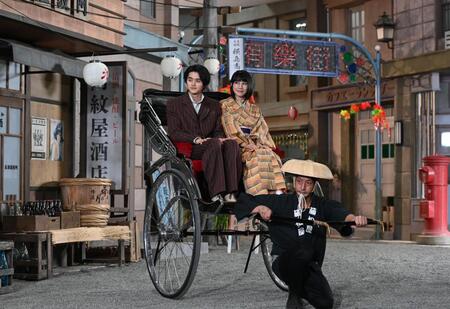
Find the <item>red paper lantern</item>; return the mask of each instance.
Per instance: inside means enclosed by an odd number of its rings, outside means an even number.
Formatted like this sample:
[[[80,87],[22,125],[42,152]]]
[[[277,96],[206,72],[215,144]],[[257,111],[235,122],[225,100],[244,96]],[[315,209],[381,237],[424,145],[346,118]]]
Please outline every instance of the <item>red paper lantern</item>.
[[[219,40],[219,44],[222,45],[226,45],[227,43],[227,38],[225,36],[221,36]]]
[[[294,106],[290,106],[288,113],[288,117],[293,120],[295,120],[297,118],[298,114],[298,110]]]

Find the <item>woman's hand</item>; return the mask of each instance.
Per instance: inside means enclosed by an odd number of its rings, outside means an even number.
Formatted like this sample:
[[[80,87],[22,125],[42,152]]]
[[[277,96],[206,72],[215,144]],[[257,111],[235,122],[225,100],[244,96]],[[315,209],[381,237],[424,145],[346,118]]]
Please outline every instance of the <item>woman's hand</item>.
[[[254,150],[258,149],[258,146],[254,144],[247,144],[249,145],[245,145],[244,148],[251,151],[256,151]]]
[[[219,138],[219,140],[221,143],[227,140],[236,140],[236,138],[234,137],[228,137],[224,138]]]
[[[198,137],[195,139],[194,138],[194,143],[197,144],[202,144],[211,138],[205,138],[205,139]]]

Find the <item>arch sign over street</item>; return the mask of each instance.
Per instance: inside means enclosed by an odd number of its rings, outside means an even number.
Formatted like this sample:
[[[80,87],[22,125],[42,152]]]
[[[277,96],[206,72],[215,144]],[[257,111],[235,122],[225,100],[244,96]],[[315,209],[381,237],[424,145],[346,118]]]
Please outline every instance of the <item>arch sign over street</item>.
[[[338,44],[334,42],[305,40],[270,37],[246,36],[229,36],[229,43],[228,55],[229,63],[229,77],[237,70],[245,70],[252,73],[281,74],[310,76],[329,77],[337,77],[338,73]]]

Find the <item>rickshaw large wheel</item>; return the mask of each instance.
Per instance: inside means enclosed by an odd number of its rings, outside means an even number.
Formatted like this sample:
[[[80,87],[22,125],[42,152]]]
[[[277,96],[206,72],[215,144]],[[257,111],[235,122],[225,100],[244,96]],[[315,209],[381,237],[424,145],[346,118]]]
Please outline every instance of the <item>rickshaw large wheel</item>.
[[[180,298],[186,293],[193,281],[199,263],[201,240],[201,230],[199,210],[193,187],[187,181],[183,173],[176,170],[167,170],[160,174],[152,186],[148,198],[144,222],[144,246],[146,263],[152,282],[159,293],[163,296],[169,298]]]
[[[267,270],[270,277],[277,287],[284,291],[288,292],[288,287],[286,283],[279,278],[274,272],[272,268],[273,258],[271,254],[272,248],[272,242],[270,236],[266,233],[262,233],[260,237],[261,246],[261,250],[265,266]],[[261,222],[260,227],[261,231],[268,231],[267,226]]]

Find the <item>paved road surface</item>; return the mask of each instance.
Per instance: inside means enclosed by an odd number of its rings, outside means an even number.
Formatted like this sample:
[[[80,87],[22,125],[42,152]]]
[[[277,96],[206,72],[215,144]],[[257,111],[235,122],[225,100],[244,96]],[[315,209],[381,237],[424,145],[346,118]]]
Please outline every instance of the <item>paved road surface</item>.
[[[227,255],[224,247],[217,247],[201,257],[197,275],[191,288],[182,300],[172,300],[163,298],[153,288],[144,263],[140,262],[123,267],[105,267],[94,269],[84,266],[77,272],[63,274],[52,279],[38,282],[28,282],[16,280],[17,291],[6,295],[0,295],[0,308],[284,308],[287,294],[277,289],[270,280],[263,265],[261,255],[254,256],[249,267],[250,273],[243,274],[247,250],[246,242],[238,252]],[[450,308],[450,248],[425,246],[399,243],[382,243],[330,240],[328,246],[323,270],[329,280],[336,298],[336,308]]]

